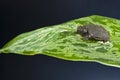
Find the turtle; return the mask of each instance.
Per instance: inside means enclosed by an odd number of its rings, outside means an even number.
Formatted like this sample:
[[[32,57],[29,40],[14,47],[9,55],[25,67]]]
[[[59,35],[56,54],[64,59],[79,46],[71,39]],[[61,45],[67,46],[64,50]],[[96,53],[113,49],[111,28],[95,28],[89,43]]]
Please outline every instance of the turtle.
[[[88,40],[94,40],[106,42],[109,41],[110,37],[110,35],[108,31],[100,25],[88,24],[83,26],[78,26],[77,29],[77,33],[81,35],[83,38],[83,39]]]

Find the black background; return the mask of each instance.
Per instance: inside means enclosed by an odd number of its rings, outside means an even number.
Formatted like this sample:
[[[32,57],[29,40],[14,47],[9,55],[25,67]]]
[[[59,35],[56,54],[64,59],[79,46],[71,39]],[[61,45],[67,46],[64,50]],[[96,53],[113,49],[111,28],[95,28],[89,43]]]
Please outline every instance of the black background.
[[[0,48],[7,42],[10,40],[14,37],[21,33],[29,31],[45,26],[57,24],[85,16],[93,15],[94,14],[106,16],[115,18],[120,19],[120,0],[0,0]],[[6,54],[0,54],[0,71],[1,75],[0,76],[0,80],[119,80],[120,78],[120,69],[118,68],[106,66],[102,65],[98,63],[89,62],[79,62],[67,61],[46,56],[42,55],[28,56],[23,56],[14,54],[10,54],[4,55]]]

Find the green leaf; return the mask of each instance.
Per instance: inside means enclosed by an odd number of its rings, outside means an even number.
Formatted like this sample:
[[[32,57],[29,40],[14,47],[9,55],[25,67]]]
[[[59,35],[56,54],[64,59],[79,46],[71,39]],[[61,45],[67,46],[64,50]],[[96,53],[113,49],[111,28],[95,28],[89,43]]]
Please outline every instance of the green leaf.
[[[67,60],[76,61],[93,61],[101,63],[107,65],[111,66],[120,67],[120,20],[115,19],[102,16],[92,15],[94,16],[90,16],[77,19],[61,24],[57,25],[49,26],[35,30],[30,32],[24,33],[18,36],[9,42],[1,49],[0,48],[0,53],[14,53],[24,55],[29,55],[42,54],[58,58]],[[101,43],[101,41],[84,41],[80,35],[75,33],[77,29],[78,26],[86,25],[87,24],[91,24],[100,25],[104,27],[110,34],[110,41],[109,41],[105,43]]]

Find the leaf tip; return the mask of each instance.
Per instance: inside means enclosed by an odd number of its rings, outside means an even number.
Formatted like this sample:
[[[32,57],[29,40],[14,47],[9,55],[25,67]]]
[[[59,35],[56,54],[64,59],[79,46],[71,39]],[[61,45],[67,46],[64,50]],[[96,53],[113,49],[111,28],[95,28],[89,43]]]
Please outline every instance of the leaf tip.
[[[4,52],[2,51],[4,50],[0,49],[0,53]]]

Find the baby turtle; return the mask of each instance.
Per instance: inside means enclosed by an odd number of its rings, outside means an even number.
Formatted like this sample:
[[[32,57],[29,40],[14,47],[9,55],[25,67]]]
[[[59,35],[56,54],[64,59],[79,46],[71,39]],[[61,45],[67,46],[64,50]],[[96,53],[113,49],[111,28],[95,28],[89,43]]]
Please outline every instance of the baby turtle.
[[[89,40],[93,39],[91,40],[96,40],[106,42],[108,41],[110,37],[109,32],[105,30],[102,26],[90,24],[82,26],[79,26],[77,29],[77,33],[81,35],[83,38],[84,39]]]

